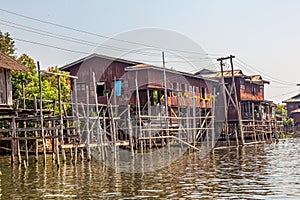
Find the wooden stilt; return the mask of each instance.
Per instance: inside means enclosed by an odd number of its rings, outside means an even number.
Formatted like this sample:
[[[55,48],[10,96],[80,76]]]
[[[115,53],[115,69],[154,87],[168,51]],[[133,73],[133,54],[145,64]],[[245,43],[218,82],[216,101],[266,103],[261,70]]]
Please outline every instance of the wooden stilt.
[[[134,153],[133,144],[134,146],[133,141],[133,136],[132,127],[131,120],[130,109],[130,105],[128,105],[128,113],[127,118],[128,128],[129,134],[130,146],[131,154],[131,158],[134,158]]]
[[[40,121],[41,131],[43,146],[43,150],[44,160],[43,158],[44,164],[46,164],[46,147],[44,131],[44,126],[43,109],[43,104],[42,99],[43,101],[42,94],[42,83],[41,76],[40,65],[38,61],[37,63],[38,68],[39,84],[40,96],[40,100],[39,104],[40,106]]]
[[[36,140],[35,138],[35,162],[38,162],[38,138],[37,140],[38,136],[38,132],[35,130],[34,132]],[[37,116],[37,100],[35,95],[34,98],[34,112],[35,114],[33,115]],[[37,128],[37,122],[34,122],[34,127]]]
[[[60,145],[62,146],[64,143],[64,139],[63,122],[62,108],[61,93],[61,82],[60,75],[58,75],[58,97],[59,109],[60,125]],[[64,148],[61,148],[62,163],[66,161],[66,157]]]
[[[90,140],[90,129],[89,122],[90,124],[89,118],[90,120],[89,112],[90,114],[89,101],[89,87],[90,86],[86,85],[86,115],[85,113],[86,117],[86,129],[87,137],[86,135],[87,141],[86,139],[87,153],[87,160],[88,162],[91,161],[91,157]]]
[[[148,136],[150,137],[152,136],[151,127],[151,114],[152,116],[151,111],[151,105],[150,92],[148,87],[147,92],[147,100],[148,114],[149,118],[148,119],[148,126],[150,130],[148,132]],[[149,147],[151,150],[152,146],[152,141],[153,140],[149,139]],[[130,109],[130,106],[129,107]]]
[[[95,103],[96,107],[97,119],[97,135],[98,151],[100,156],[100,160],[103,161],[104,161],[104,153],[103,136],[103,132],[101,128],[100,117],[98,101],[97,94],[97,85],[95,77],[95,73],[93,71],[93,77],[94,93]]]

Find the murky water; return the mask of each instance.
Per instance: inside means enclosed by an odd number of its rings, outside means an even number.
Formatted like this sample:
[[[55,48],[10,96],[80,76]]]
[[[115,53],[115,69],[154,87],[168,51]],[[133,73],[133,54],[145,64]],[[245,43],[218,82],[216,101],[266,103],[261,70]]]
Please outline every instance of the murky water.
[[[0,199],[122,199],[223,199],[227,198],[244,199],[300,199],[300,139],[289,139],[285,142],[277,144],[264,144],[218,150],[211,154],[203,160],[199,160],[197,153],[186,154],[168,167],[155,172],[140,174],[120,172],[115,169],[110,169],[94,162],[80,162],[75,166],[67,162],[58,170],[49,158],[46,168],[41,164],[31,164],[27,170],[22,166],[15,165],[11,167],[8,156],[0,156],[0,164],[2,175],[0,175]]]

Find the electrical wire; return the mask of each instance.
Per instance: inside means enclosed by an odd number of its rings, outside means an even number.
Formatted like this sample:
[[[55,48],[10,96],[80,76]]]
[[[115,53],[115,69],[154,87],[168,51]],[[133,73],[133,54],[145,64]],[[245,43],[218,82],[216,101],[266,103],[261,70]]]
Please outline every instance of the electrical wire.
[[[0,7],[0,11],[8,13],[12,15],[13,15],[31,20],[36,21],[41,23],[50,25],[65,29],[82,33],[94,36],[100,37],[100,38],[112,40],[125,43],[138,45],[141,46],[153,48],[161,48],[159,47],[147,44],[136,42],[126,40],[115,38],[114,38],[100,34],[87,31],[76,28],[71,27],[55,23],[39,19],[28,16],[11,11],[1,8]],[[177,49],[165,48],[166,50],[170,51],[187,53],[199,55],[214,56],[219,56],[222,54],[214,54],[202,53],[193,51]]]

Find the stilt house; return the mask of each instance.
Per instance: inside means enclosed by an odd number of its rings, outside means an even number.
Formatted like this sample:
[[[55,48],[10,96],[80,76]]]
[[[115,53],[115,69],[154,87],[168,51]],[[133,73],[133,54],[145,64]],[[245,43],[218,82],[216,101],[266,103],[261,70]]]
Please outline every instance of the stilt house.
[[[13,103],[12,98],[12,91],[11,74],[11,70],[17,70],[28,71],[28,68],[27,68],[16,61],[10,57],[1,52],[0,53],[0,109],[4,109],[9,108],[11,107]]]

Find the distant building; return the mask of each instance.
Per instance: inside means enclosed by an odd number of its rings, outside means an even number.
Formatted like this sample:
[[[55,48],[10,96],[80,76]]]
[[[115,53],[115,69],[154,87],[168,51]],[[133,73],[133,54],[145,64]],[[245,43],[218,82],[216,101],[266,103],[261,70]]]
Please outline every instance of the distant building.
[[[292,97],[288,99],[283,101],[283,103],[286,103],[287,111],[287,115],[292,118],[294,119],[295,126],[296,125],[300,125],[300,94],[297,95]]]
[[[17,70],[28,71],[29,69],[19,63],[12,58],[4,54],[5,53],[0,52],[0,109],[6,108],[10,108],[11,107],[13,103],[12,98],[12,91],[11,74],[11,70]]]

